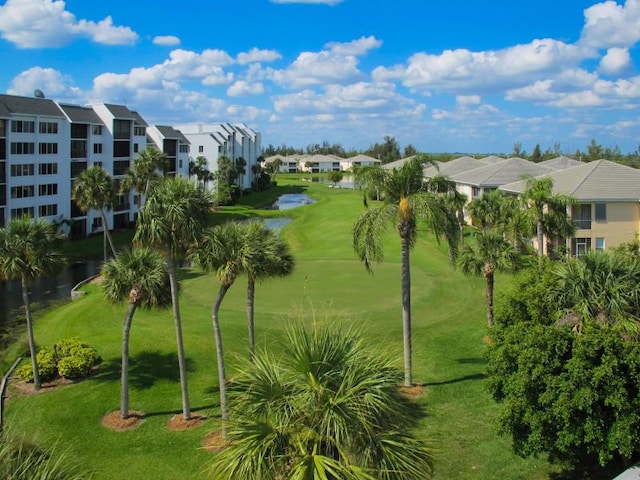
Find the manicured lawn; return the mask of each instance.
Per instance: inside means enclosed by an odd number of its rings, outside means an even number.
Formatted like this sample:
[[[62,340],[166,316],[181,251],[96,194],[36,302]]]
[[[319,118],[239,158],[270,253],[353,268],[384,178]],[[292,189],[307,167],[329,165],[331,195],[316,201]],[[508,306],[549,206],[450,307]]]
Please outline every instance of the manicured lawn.
[[[147,414],[144,424],[136,430],[117,434],[100,426],[102,415],[118,408],[121,326],[126,306],[107,306],[96,284],[88,285],[86,297],[54,310],[36,323],[36,338],[42,345],[51,345],[59,339],[76,335],[96,346],[104,360],[98,374],[81,383],[32,396],[9,400],[7,415],[9,428],[34,437],[42,443],[57,443],[70,449],[77,461],[96,472],[96,479],[168,479],[205,478],[206,463],[212,454],[201,448],[202,437],[219,426],[216,364],[210,310],[218,285],[214,277],[194,270],[184,270],[181,298],[192,410],[209,416],[205,425],[192,431],[172,432],[165,427],[170,417],[181,410],[173,320],[170,312],[136,312],[131,338],[131,407]],[[484,281],[467,277],[450,267],[445,250],[423,232],[412,255],[413,328],[415,380],[425,384],[425,393],[418,401],[426,406],[427,417],[421,420],[420,434],[431,440],[437,452],[436,479],[547,479],[551,470],[544,460],[521,459],[510,453],[508,440],[497,435],[495,427],[497,408],[484,387],[483,337],[485,333]],[[297,183],[292,176],[278,175],[279,190],[303,189],[318,202],[285,213],[294,220],[281,233],[293,248],[297,262],[295,275],[256,286],[256,337],[258,346],[276,350],[286,325],[292,322],[346,322],[363,331],[370,343],[395,353],[402,367],[402,337],[400,295],[399,245],[392,229],[387,236],[385,262],[375,267],[375,275],[368,275],[352,251],[350,238],[353,222],[362,211],[362,199],[357,192],[308,183]],[[221,322],[229,376],[232,380],[239,358],[247,355],[245,295],[246,279],[240,278],[230,291],[221,308]],[[273,193],[242,199],[240,205],[226,211],[238,216],[254,216],[251,207],[271,205]],[[498,291],[509,279],[499,276],[495,285]]]

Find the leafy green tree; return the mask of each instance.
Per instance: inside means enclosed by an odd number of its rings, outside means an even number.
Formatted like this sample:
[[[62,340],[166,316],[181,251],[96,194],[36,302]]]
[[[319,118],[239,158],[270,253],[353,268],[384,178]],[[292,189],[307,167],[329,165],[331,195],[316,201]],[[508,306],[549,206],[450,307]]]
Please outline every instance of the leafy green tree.
[[[139,215],[139,220],[134,238],[134,243],[154,247],[163,253],[166,260],[166,266],[170,281],[172,306],[175,325],[182,396],[183,414],[186,421],[191,418],[186,371],[186,366],[182,334],[182,324],[179,306],[176,269],[177,263],[185,257],[188,247],[197,242],[209,220],[213,202],[209,194],[182,177],[165,177],[152,189],[142,210]]]
[[[190,160],[189,165],[189,175],[196,177],[198,184],[201,188],[206,189],[209,182],[215,181],[215,174],[211,172],[207,169],[207,161],[206,157],[202,156],[198,156],[195,161]]]
[[[19,219],[12,219],[6,228],[0,229],[0,279],[5,280],[20,279],[27,326],[28,341],[34,380],[34,389],[38,391],[41,387],[40,376],[38,370],[36,346],[33,329],[33,324],[29,292],[29,287],[34,280],[40,277],[57,273],[65,265],[65,260],[61,252],[61,246],[64,241],[64,237],[56,231],[55,226],[42,219],[32,220],[26,216]]]
[[[522,149],[522,142],[518,141],[514,143],[513,149],[511,155],[511,157],[519,157],[521,158],[526,156],[526,151]]]
[[[255,333],[254,322],[255,300],[255,283],[275,277],[287,276],[293,272],[295,265],[295,260],[287,244],[279,238],[277,234],[262,222],[249,222],[246,226],[245,240],[247,250],[251,253],[243,256],[244,260],[243,269],[247,275],[247,312],[250,359],[254,359],[255,347]]]
[[[232,188],[233,183],[237,175],[236,169],[233,162],[228,157],[223,156],[218,159],[218,171],[216,176],[217,182],[217,202],[221,205],[229,205],[233,203]]]
[[[407,144],[404,149],[403,158],[411,157],[411,156],[420,154],[419,153],[419,151],[411,144]]]
[[[285,343],[281,346],[282,358],[260,351],[252,364],[247,363],[237,379],[232,392],[233,410],[228,446],[214,458],[212,465],[213,478],[221,479],[274,480],[283,478],[298,479],[405,480],[430,478],[432,471],[432,455],[427,445],[409,433],[416,422],[416,406],[400,394],[397,386],[403,375],[386,356],[375,350],[368,349],[360,336],[349,331],[321,326],[309,332],[300,327],[290,329]]]
[[[410,291],[410,251],[415,245],[418,231],[417,224],[418,218],[422,218],[424,225],[435,234],[438,240],[443,234],[454,257],[457,245],[458,231],[456,220],[446,206],[446,196],[432,193],[426,189],[423,179],[423,166],[425,160],[421,157],[414,157],[398,169],[384,170],[382,176],[370,179],[371,183],[360,184],[366,190],[379,189],[383,194],[383,204],[368,209],[357,219],[353,229],[352,244],[356,253],[368,271],[372,273],[372,264],[383,260],[384,256],[382,234],[390,225],[395,225],[400,238],[401,248],[401,273],[403,332],[405,377],[405,386],[412,386],[411,308]]]
[[[339,171],[330,171],[328,175],[329,180],[333,183],[334,187],[335,186],[344,178],[344,176],[343,172]]]
[[[125,315],[123,324],[120,409],[121,418],[125,419],[129,417],[129,341],[133,318],[137,308],[164,308],[171,305],[171,287],[164,258],[158,251],[144,247],[131,250],[126,250],[117,257],[104,264],[101,271],[102,279],[101,285],[104,295],[110,302],[117,303],[128,302],[129,306]]]
[[[490,230],[482,230],[477,233],[474,243],[467,243],[461,248],[459,260],[463,273],[485,277],[486,283],[487,323],[489,328],[494,327],[494,314],[493,310],[494,296],[494,277],[496,272],[514,272],[519,266],[519,255],[515,247],[500,234]]]
[[[385,136],[382,144],[376,143],[368,148],[365,152],[366,155],[379,159],[383,164],[388,163],[401,158],[399,145],[393,136]]]
[[[474,199],[467,205],[467,210],[471,218],[474,225],[484,230],[492,228],[500,223],[501,219],[503,194],[498,190],[491,190],[493,191],[483,192],[482,196]]]
[[[595,139],[592,139],[590,143],[587,147],[587,156],[586,160],[590,162],[591,161],[595,161],[603,158],[604,149],[602,145],[597,143]]]
[[[87,212],[90,210],[95,210],[99,212],[103,229],[104,261],[107,261],[107,243],[109,244],[113,256],[116,257],[116,251],[110,234],[105,211],[111,209],[116,195],[116,185],[113,179],[102,167],[93,166],[88,168],[77,177],[73,183],[72,197],[75,202],[82,211]]]
[[[238,183],[240,188],[240,192],[241,196],[244,188],[244,176],[246,173],[246,168],[247,162],[243,157],[239,157],[235,160],[234,164],[236,175],[236,179],[235,179]]]
[[[539,144],[536,144],[534,148],[533,152],[529,158],[529,160],[535,163],[539,163],[543,160],[543,156]]]
[[[133,190],[138,194],[137,199],[137,206],[139,212],[142,207],[142,200],[154,182],[158,180],[160,176],[158,172],[163,171],[166,167],[167,160],[168,156],[153,146],[149,146],[138,154],[131,167],[127,172],[121,184],[121,192],[129,192]]]

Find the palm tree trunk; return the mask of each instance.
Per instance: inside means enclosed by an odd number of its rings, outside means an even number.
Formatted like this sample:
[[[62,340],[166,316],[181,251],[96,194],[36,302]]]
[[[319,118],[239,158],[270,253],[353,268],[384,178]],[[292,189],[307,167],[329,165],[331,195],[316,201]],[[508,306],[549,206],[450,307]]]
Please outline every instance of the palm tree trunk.
[[[103,210],[100,210],[100,215],[102,220],[103,230],[105,237],[105,238],[108,242],[111,249],[112,254],[115,259],[116,255],[117,257],[116,252],[109,230],[106,217]],[[105,261],[107,260],[106,249],[106,244],[105,247]]]
[[[247,311],[248,327],[249,349],[249,353],[250,361],[253,363],[255,355],[255,341],[254,318],[254,309],[255,287],[255,280],[249,276],[247,284]]]
[[[129,416],[128,376],[129,360],[129,343],[130,333],[133,316],[137,307],[137,303],[131,303],[124,320],[123,331],[121,370],[121,383],[120,410],[121,418],[126,420]]]
[[[404,363],[405,377],[404,386],[409,387],[413,386],[412,375],[412,354],[411,331],[411,325],[410,272],[409,237],[401,237],[401,273],[402,295],[403,325],[404,357]]]
[[[176,333],[180,378],[182,397],[183,415],[185,420],[190,420],[191,417],[186,370],[186,362],[184,350],[181,319],[179,305],[176,274],[175,260],[171,255],[167,261],[167,266],[170,282],[171,294],[174,318]]]
[[[26,276],[23,274],[21,278],[23,303],[24,304],[28,334],[28,341],[30,352],[33,372],[34,386],[35,391],[40,390],[41,385],[37,361],[37,356],[32,320],[27,280]]]
[[[544,228],[543,224],[542,217],[540,216],[537,221],[537,232],[538,251],[538,255],[541,256],[544,254]]]
[[[222,337],[219,321],[219,312],[220,306],[230,286],[223,283],[215,300],[212,309],[212,313],[214,336],[216,349],[218,372],[218,379],[220,395],[220,403],[222,423],[222,431],[223,437],[226,437],[226,421],[228,417],[227,408],[227,391],[225,366]]]
[[[492,328],[494,325],[493,303],[494,283],[494,273],[485,268],[486,288],[487,315],[488,328]]]

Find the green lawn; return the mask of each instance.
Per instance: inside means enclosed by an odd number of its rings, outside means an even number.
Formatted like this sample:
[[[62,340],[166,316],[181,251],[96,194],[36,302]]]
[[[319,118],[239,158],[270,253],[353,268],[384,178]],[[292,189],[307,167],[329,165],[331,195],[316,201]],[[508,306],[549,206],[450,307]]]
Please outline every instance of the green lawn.
[[[184,270],[181,298],[192,410],[209,416],[204,426],[188,432],[168,431],[166,422],[181,409],[173,320],[170,312],[136,312],[131,338],[131,408],[146,412],[146,422],[136,430],[118,434],[101,427],[101,416],[118,408],[121,326],[126,306],[107,306],[96,284],[87,286],[87,296],[57,309],[37,321],[36,338],[41,345],[51,345],[59,339],[76,335],[96,346],[104,360],[98,374],[83,382],[33,396],[9,399],[7,428],[32,436],[44,444],[55,443],[69,448],[78,462],[95,471],[97,479],[168,479],[205,478],[205,467],[212,454],[201,448],[202,437],[219,426],[216,364],[210,310],[218,286],[214,277],[192,270]],[[511,454],[508,439],[497,436],[495,424],[497,408],[484,387],[483,337],[486,333],[483,280],[464,276],[449,265],[445,249],[423,232],[412,255],[413,332],[415,380],[425,384],[425,393],[418,401],[426,406],[427,417],[421,420],[419,433],[430,440],[437,451],[436,479],[547,479],[552,470],[544,460],[521,459]],[[386,239],[386,261],[374,268],[374,275],[368,275],[350,247],[351,226],[364,207],[359,193],[310,183],[297,183],[294,176],[278,175],[279,191],[304,190],[318,202],[285,213],[294,220],[281,233],[292,246],[297,262],[295,275],[256,286],[256,337],[258,346],[276,349],[287,324],[293,321],[314,322],[347,322],[362,330],[371,343],[393,352],[402,367],[402,336],[400,294],[399,244],[392,229]],[[229,378],[233,378],[237,358],[247,355],[245,295],[247,281],[241,277],[227,295],[220,314]],[[226,211],[236,216],[254,216],[251,207],[270,205],[274,193],[244,197],[238,206]],[[500,276],[495,284],[498,291],[509,279]]]

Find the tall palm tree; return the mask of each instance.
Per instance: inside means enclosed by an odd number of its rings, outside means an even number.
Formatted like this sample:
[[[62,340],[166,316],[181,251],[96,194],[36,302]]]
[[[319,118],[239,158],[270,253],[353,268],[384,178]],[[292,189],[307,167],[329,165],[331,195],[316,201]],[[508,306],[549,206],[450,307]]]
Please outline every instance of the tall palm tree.
[[[191,419],[182,332],[182,324],[179,306],[177,277],[176,272],[177,262],[185,257],[188,247],[198,241],[208,221],[213,204],[209,194],[182,177],[165,177],[157,183],[150,193],[140,214],[136,232],[134,238],[134,244],[152,246],[164,253],[171,289],[171,296],[176,333],[184,419]]]
[[[493,304],[494,294],[494,276],[496,272],[512,272],[518,268],[520,257],[515,247],[500,234],[491,230],[479,230],[476,236],[475,243],[468,243],[463,246],[460,252],[460,263],[463,273],[483,276],[486,281],[487,324],[490,328],[494,326]]]
[[[64,266],[65,260],[60,249],[65,238],[56,231],[55,226],[42,219],[32,220],[26,216],[19,219],[11,220],[6,228],[0,229],[0,280],[20,279],[27,326],[28,340],[32,366],[35,390],[39,390],[41,385],[36,358],[36,347],[34,335],[29,293],[29,285],[38,277],[54,274]]]
[[[432,454],[424,441],[409,434],[416,421],[415,406],[399,393],[397,386],[403,375],[392,361],[378,351],[367,348],[362,338],[352,332],[323,326],[310,332],[298,327],[289,330],[287,340],[278,350],[278,356],[262,351],[257,353],[254,363],[247,363],[237,379],[232,392],[234,402],[228,446],[214,458],[212,465],[213,478],[257,480],[295,479],[406,480],[430,478],[432,471]]]
[[[487,192],[483,192],[482,196],[471,201],[467,207],[470,216],[474,225],[483,229],[492,228],[501,221],[502,202],[503,198],[501,191],[497,190]]]
[[[142,200],[151,186],[160,176],[158,172],[163,170],[167,161],[167,155],[152,146],[150,146],[138,154],[131,167],[127,172],[121,184],[121,191],[127,193],[133,190],[137,193],[137,206],[139,212],[142,207]]]
[[[570,219],[567,218],[567,208],[575,202],[575,199],[571,196],[553,193],[553,180],[549,177],[540,179],[534,178],[528,178],[526,182],[526,188],[523,193],[523,197],[529,204],[536,222],[536,233],[538,252],[540,256],[544,254],[544,243],[545,229],[550,236],[554,236],[553,226],[559,226],[559,230],[558,237],[572,231]],[[565,221],[560,221],[563,216]]]
[[[249,351],[250,359],[254,359],[255,345],[254,313],[255,301],[255,282],[279,276],[286,276],[293,272],[295,262],[288,245],[272,230],[267,227],[263,222],[255,221],[247,224],[245,238],[250,254],[245,256],[248,261],[244,262],[243,270],[247,273],[247,312],[249,343]]]
[[[110,234],[105,211],[112,208],[116,193],[116,186],[114,180],[102,167],[92,166],[83,171],[73,182],[72,198],[81,210],[87,212],[90,210],[98,210],[102,222],[103,234],[103,239],[104,261],[107,261],[107,243],[109,244],[113,256],[116,256],[115,248]]]
[[[255,252],[247,248],[246,235],[246,226],[238,222],[229,222],[208,229],[190,252],[189,258],[205,271],[214,272],[220,281],[220,286],[212,306],[212,319],[217,359],[220,400],[223,434],[225,430],[225,423],[228,417],[227,412],[227,390],[224,355],[223,345],[219,319],[219,310],[225,295],[236,279],[243,271],[244,265],[252,261],[250,257]]]
[[[121,418],[125,419],[129,417],[129,384],[128,377],[129,355],[129,341],[133,317],[137,308],[164,308],[171,305],[171,288],[164,257],[156,250],[146,247],[142,247],[132,250],[126,250],[117,257],[109,261],[102,266],[102,287],[104,295],[110,302],[117,303],[128,301],[129,305],[123,323],[120,411]]]
[[[383,176],[370,179],[363,179],[360,185],[365,191],[378,188],[382,193],[383,203],[367,210],[356,222],[353,229],[352,244],[356,253],[368,271],[372,272],[372,263],[382,261],[384,257],[381,235],[391,224],[396,226],[401,241],[401,271],[405,380],[405,386],[412,386],[411,308],[410,293],[410,250],[415,244],[418,230],[417,225],[418,218],[422,218],[425,224],[436,236],[438,241],[443,234],[447,241],[451,254],[451,258],[455,257],[458,235],[457,223],[446,203],[446,195],[438,194],[426,190],[423,179],[423,166],[426,161],[423,157],[418,156],[406,162],[400,169],[384,170]]]

